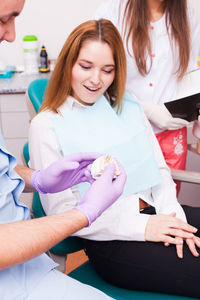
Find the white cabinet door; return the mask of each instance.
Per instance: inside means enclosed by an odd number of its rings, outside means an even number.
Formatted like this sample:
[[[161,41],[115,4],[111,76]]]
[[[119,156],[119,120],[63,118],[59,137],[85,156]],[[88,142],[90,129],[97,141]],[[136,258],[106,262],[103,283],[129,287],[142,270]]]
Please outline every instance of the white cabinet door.
[[[17,159],[18,163],[22,164],[21,153],[24,144],[28,139],[28,132],[30,123],[30,119],[27,107],[26,100],[24,92],[23,94],[4,94],[0,95],[0,108],[1,130],[5,140],[6,145],[8,149]]]

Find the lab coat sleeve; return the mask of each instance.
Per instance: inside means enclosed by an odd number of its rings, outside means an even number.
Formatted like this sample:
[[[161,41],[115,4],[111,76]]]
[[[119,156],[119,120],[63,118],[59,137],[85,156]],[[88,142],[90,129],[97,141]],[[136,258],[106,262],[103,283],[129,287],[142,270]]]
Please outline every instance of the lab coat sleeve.
[[[57,139],[52,128],[49,116],[52,114],[48,112],[42,112],[37,115],[32,121],[30,126],[29,137],[29,141],[30,167],[36,169],[44,169],[54,162],[61,158],[62,156]],[[75,196],[76,187],[71,188],[64,191],[58,193],[52,194],[40,194],[40,197],[42,205],[46,214],[50,215],[66,211],[72,208],[76,205],[78,201]]]
[[[128,198],[120,198],[109,208],[89,227],[84,228],[73,235],[93,240],[114,240],[137,241],[145,241],[145,231],[146,225],[149,219],[150,215],[142,214],[136,212],[131,202],[138,201],[137,195],[133,195],[132,199]]]
[[[152,196],[153,204],[156,210],[157,215],[158,214],[169,214],[173,212],[176,212],[176,217],[181,219],[186,222],[186,217],[184,212],[181,206],[178,202],[176,195],[176,186],[171,176],[171,174],[170,170],[165,161],[161,150],[158,142],[149,122],[146,117],[145,114],[143,114],[146,127],[148,131],[150,139],[155,155],[160,171],[162,179],[160,184],[157,185],[151,188],[151,192]]]

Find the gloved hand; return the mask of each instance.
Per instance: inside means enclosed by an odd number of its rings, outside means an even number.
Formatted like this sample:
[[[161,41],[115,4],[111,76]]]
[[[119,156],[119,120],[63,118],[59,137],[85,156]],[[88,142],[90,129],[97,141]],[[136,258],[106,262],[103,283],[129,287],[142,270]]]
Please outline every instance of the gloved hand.
[[[97,158],[102,154],[96,153],[78,153],[66,156],[59,160],[53,163],[47,168],[44,170],[38,170],[32,173],[31,182],[33,186],[38,192],[43,193],[54,193],[62,191],[71,187],[81,182],[85,182],[86,181],[91,182],[88,174],[87,167]]]
[[[183,127],[188,125],[190,123],[189,122],[180,118],[174,118],[167,109],[164,105],[154,104],[155,103],[140,102],[140,103],[143,108],[145,114],[150,121],[159,128],[165,130],[175,130]]]
[[[80,202],[78,206],[74,207],[84,213],[87,217],[89,222],[88,226],[93,222],[110,206],[119,198],[123,191],[124,186],[126,181],[126,174],[122,166],[118,163],[120,171],[120,175],[115,179],[113,179],[115,172],[116,166],[112,163],[105,168],[104,173],[95,181],[94,181],[85,195]]]

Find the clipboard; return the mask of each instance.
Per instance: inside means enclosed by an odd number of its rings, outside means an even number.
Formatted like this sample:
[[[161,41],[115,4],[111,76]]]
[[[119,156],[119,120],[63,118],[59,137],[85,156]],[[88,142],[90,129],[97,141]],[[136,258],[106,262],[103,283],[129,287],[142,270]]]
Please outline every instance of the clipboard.
[[[166,107],[172,115],[173,117],[177,118],[181,118],[190,122],[195,120],[197,119],[199,114],[200,114],[200,93],[198,93],[185,97],[172,101],[165,103],[164,103]]]

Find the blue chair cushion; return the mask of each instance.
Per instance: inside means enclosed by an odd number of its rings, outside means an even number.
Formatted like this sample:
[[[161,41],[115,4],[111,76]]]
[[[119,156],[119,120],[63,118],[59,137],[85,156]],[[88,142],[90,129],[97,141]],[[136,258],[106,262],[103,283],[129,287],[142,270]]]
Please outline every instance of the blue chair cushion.
[[[23,148],[23,155],[27,166],[28,168],[28,163],[30,159],[29,153],[28,142],[26,142]]]
[[[31,100],[31,101],[36,112],[37,114],[41,106],[43,99],[44,94],[48,83],[49,81],[49,79],[44,78],[42,79],[37,79],[31,82],[28,88],[28,95]]]

